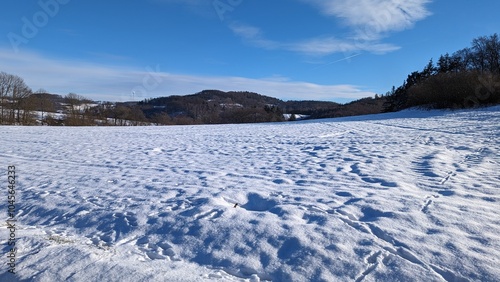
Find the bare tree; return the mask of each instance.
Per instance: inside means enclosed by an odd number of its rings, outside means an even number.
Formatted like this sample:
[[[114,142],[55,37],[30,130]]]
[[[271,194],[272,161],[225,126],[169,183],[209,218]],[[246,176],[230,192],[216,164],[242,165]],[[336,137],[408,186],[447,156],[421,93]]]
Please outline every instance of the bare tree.
[[[68,125],[78,126],[85,125],[89,124],[87,117],[89,113],[90,107],[85,105],[91,101],[82,96],[74,93],[69,93],[64,97],[67,105],[68,110],[67,115],[67,121]]]
[[[16,81],[13,93],[13,100],[16,113],[16,123],[21,124],[28,123],[27,119],[31,114],[32,108],[29,102],[29,99],[32,94],[32,90],[27,86],[21,78],[18,79],[21,79]],[[22,114],[22,119],[20,118]]]
[[[472,49],[474,53],[473,62],[475,68],[480,71],[483,72],[500,73],[500,41],[498,36],[499,35],[495,34],[491,36],[485,36],[479,37],[473,40],[472,45]]]
[[[10,104],[11,99],[9,97],[13,96],[12,95],[12,81],[14,77],[13,75],[8,74],[4,72],[0,72],[0,106],[1,110],[0,115],[0,124],[4,124],[6,119],[6,112],[8,115],[8,108]]]
[[[30,108],[23,109],[23,106],[27,106],[26,100],[31,96],[32,90],[27,86],[22,78],[18,76],[1,72],[0,75],[0,105],[1,109],[0,114],[0,123],[21,123],[21,115],[26,118],[29,114]]]
[[[45,90],[43,89],[38,89],[31,97],[31,102],[36,111],[40,111],[41,115],[41,120],[42,124],[45,122],[46,116],[45,114],[49,112],[54,112],[55,110],[55,106],[50,94]]]

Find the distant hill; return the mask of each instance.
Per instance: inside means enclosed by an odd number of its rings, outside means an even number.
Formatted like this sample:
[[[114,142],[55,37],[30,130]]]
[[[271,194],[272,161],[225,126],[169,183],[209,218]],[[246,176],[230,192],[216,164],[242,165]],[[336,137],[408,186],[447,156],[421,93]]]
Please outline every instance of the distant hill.
[[[195,123],[209,124],[218,123],[239,123],[284,121],[284,114],[307,116],[313,118],[324,118],[350,115],[380,113],[382,109],[383,102],[376,99],[369,98],[344,105],[333,102],[319,101],[286,101],[252,92],[237,92],[233,91],[227,92],[216,90],[205,90],[195,94],[183,96],[174,96],[155,98],[138,103],[147,118],[160,123],[184,124]]]
[[[179,95],[149,99],[139,102],[95,102],[74,93],[70,93],[64,96],[45,92],[42,88],[34,94],[27,86],[23,96],[3,95],[0,101],[0,124],[37,125],[59,125],[74,126],[111,125],[117,126],[134,125],[162,125],[252,123],[291,121],[309,118],[325,118],[380,113],[386,98],[366,98],[344,105],[333,102],[317,101],[286,101],[252,92],[236,91],[205,90],[195,94],[180,96]],[[8,81],[9,75],[4,73],[4,81]]]
[[[225,92],[217,90],[206,90],[192,95],[180,96],[173,96],[156,98],[144,101],[139,104],[146,118],[155,122],[165,124],[208,124],[231,123],[267,122],[284,121],[282,109],[278,106],[282,101],[278,99],[250,92]]]
[[[263,108],[268,105],[278,105],[284,102],[278,99],[250,92],[225,92],[217,90],[205,90],[198,93],[190,95],[180,96],[175,95],[173,96],[156,98],[145,101],[139,104],[156,107],[156,109],[161,109],[172,115],[185,115],[194,117],[197,115],[196,111],[200,111],[202,107],[205,110],[218,110],[222,111],[230,109],[255,108]]]

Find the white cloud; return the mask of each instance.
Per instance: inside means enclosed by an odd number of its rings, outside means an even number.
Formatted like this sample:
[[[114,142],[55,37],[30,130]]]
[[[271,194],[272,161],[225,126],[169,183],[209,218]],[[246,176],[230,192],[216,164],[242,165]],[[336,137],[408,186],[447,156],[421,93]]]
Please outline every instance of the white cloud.
[[[122,101],[132,100],[134,91],[136,99],[173,95],[191,94],[207,89],[217,89],[225,91],[251,91],[286,100],[331,100],[336,101],[352,100],[374,95],[374,93],[353,85],[323,85],[299,81],[293,81],[283,77],[257,78],[218,76],[200,76],[163,72],[160,66],[145,67],[141,69],[99,65],[76,61],[58,60],[44,57],[36,53],[28,52],[15,53],[7,49],[0,49],[1,70],[24,78],[27,84],[35,90],[42,88],[50,92],[63,95],[72,92],[97,100]]]
[[[378,54],[384,54],[401,48],[395,45],[381,42],[391,32],[401,31],[413,27],[415,23],[429,16],[430,12],[426,8],[426,4],[432,0],[353,0],[349,1],[341,0],[299,0],[317,6],[321,13],[341,19],[351,31],[351,35],[347,38],[339,38],[330,36],[306,39],[294,42],[280,42],[266,39],[262,30],[256,27],[239,23],[234,23],[229,26],[234,33],[250,43],[261,48],[286,50],[311,55],[323,56],[338,53],[368,52]]]
[[[262,31],[258,28],[253,26],[242,24],[237,23],[233,23],[229,25],[229,26],[233,33],[241,37],[252,44],[262,48],[269,49],[279,49],[283,48],[283,44],[276,41],[269,40],[264,38]]]
[[[322,13],[340,18],[349,26],[355,29],[359,36],[366,36],[367,39],[374,39],[379,37],[388,32],[405,30],[412,27],[416,22],[424,19],[430,15],[430,12],[426,9],[426,5],[432,0],[352,0],[348,1],[342,0],[308,0],[306,1],[319,7]]]
[[[347,53],[365,51],[378,54],[383,54],[394,51],[399,49],[399,47],[391,44],[384,44],[384,43],[360,41],[349,39],[340,39],[332,37],[327,37],[325,38],[316,38],[294,43],[288,45],[289,50],[295,51],[312,55],[329,55],[335,53]]]
[[[327,37],[315,38],[294,42],[281,42],[270,40],[265,38],[263,33],[259,28],[242,24],[233,24],[230,25],[231,30],[238,36],[242,37],[245,41],[258,47],[273,50],[277,49],[291,51],[309,55],[322,56],[338,53],[344,53],[365,51],[378,54],[382,54],[394,51],[399,49],[399,47],[391,44],[380,43],[372,40],[368,41],[352,39],[340,39],[333,37]]]

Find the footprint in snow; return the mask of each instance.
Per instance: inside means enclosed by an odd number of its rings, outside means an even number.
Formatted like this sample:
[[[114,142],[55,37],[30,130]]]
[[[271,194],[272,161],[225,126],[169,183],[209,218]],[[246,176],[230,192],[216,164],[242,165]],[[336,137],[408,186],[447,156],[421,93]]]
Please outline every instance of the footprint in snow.
[[[174,250],[173,251],[173,246],[167,243],[163,242],[157,243],[158,244],[151,243],[139,244],[139,239],[136,244],[140,247],[138,249],[143,253],[145,257],[151,260],[169,260],[180,261],[180,259],[176,258],[176,254]],[[148,239],[140,239],[143,243],[145,240],[149,241]]]

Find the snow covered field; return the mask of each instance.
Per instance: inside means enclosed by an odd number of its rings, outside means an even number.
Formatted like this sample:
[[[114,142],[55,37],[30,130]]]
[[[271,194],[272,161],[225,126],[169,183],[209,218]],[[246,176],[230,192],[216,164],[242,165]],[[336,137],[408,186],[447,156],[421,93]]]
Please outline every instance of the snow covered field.
[[[450,112],[434,111],[414,111],[354,118],[276,124],[121,128],[0,127],[1,198],[0,209],[5,218],[7,211],[7,165],[16,165],[18,204],[16,276],[6,273],[9,231],[5,222],[1,222],[0,237],[2,248],[0,281],[163,281],[499,281],[500,274],[500,107],[479,110]]]

